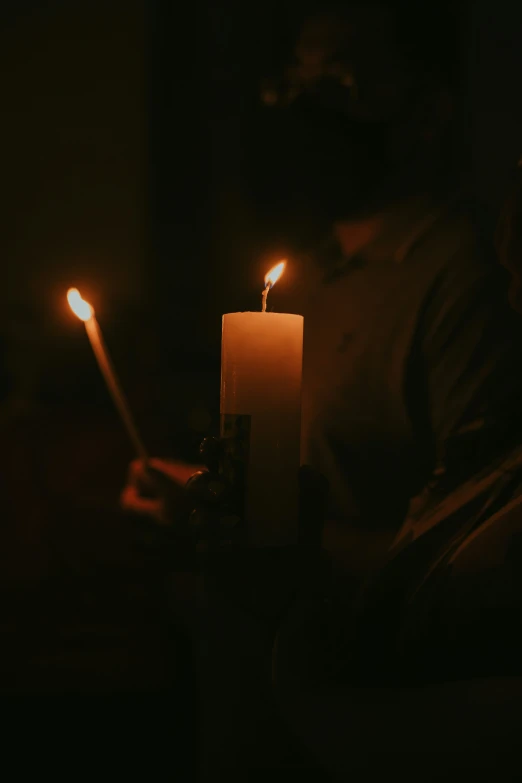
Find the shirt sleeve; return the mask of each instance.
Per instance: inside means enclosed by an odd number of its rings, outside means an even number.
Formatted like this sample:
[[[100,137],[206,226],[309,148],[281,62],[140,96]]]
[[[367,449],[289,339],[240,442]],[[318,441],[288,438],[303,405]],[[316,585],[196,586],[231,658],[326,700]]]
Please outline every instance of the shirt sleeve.
[[[465,538],[453,552],[448,560],[435,569],[419,588],[403,613],[403,620],[398,637],[397,656],[403,682],[409,686],[503,677],[520,677],[522,673],[522,636],[520,632],[522,620],[522,484],[520,484],[511,501]]]
[[[447,264],[435,282],[427,299],[419,324],[408,383],[408,390],[413,423],[420,437],[432,443],[432,461],[439,475],[445,474],[453,487],[465,478],[487,463],[512,437],[516,428],[520,429],[521,371],[522,346],[520,318],[512,312],[507,299],[507,281],[504,271],[495,263],[477,262],[471,249],[463,249]]]

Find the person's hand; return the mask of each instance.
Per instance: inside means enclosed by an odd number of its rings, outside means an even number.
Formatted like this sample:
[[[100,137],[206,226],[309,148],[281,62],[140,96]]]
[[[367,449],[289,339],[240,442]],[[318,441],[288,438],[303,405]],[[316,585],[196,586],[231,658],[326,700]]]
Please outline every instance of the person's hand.
[[[139,516],[145,517],[162,525],[172,525],[176,519],[187,515],[190,511],[188,500],[185,488],[187,481],[201,468],[184,463],[156,458],[151,458],[146,465],[140,460],[133,461],[129,468],[127,483],[121,495],[120,501],[123,509]]]
[[[164,527],[169,527],[175,536],[189,539],[203,552],[210,546],[229,546],[241,519],[234,511],[234,501],[230,484],[220,472],[218,459],[221,452],[221,445],[217,438],[205,438],[201,445],[200,454],[204,466],[191,465],[177,461],[152,458],[146,464],[137,460],[130,465],[127,484],[121,495],[121,506],[126,511]]]
[[[124,510],[153,521],[158,525],[170,528],[175,534],[191,540],[199,552],[214,552],[218,555],[215,574],[227,594],[231,585],[228,577],[234,573],[232,593],[237,593],[237,584],[242,584],[246,595],[252,593],[258,596],[254,603],[268,604],[263,609],[269,614],[277,614],[284,610],[286,602],[295,589],[315,592],[325,576],[321,566],[317,574],[309,561],[318,555],[321,561],[321,537],[328,487],[325,478],[308,466],[302,466],[299,473],[300,497],[299,522],[299,537],[293,547],[277,548],[274,553],[268,549],[247,557],[244,551],[247,538],[245,522],[241,514],[243,488],[230,482],[227,473],[227,463],[222,442],[216,438],[204,438],[200,448],[200,457],[205,468],[167,460],[152,459],[145,465],[137,460],[130,465],[128,482],[121,496],[121,504]],[[243,553],[239,560],[232,552],[239,549]],[[303,581],[302,563],[308,563],[304,569],[307,576]],[[220,557],[229,550],[233,561],[226,557]],[[274,577],[281,570],[280,580]],[[238,567],[242,577],[235,572]]]

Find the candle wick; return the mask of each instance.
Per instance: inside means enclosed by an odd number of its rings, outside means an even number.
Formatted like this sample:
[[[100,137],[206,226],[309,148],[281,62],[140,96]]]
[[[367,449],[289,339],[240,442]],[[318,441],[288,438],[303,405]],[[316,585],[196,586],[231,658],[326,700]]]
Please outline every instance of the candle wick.
[[[263,289],[262,296],[262,312],[266,312],[267,296],[270,289],[270,284],[269,282],[264,290]]]

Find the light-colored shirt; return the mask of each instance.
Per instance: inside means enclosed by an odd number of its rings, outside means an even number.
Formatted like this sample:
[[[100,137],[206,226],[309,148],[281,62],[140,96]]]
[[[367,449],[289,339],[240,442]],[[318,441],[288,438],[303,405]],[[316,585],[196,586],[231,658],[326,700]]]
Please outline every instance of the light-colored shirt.
[[[508,280],[503,270],[481,248],[467,207],[455,202],[450,206],[428,210],[414,221],[408,213],[403,229],[395,222],[390,233],[395,244],[387,253],[384,240],[353,257],[327,266],[312,287],[305,308],[305,353],[304,357],[302,461],[324,473],[330,484],[330,519],[359,518],[364,526],[397,528],[404,519],[410,499],[433,479],[447,483],[448,491],[470,473],[477,471],[518,427],[511,419],[520,406],[522,373],[520,327],[507,302]]]

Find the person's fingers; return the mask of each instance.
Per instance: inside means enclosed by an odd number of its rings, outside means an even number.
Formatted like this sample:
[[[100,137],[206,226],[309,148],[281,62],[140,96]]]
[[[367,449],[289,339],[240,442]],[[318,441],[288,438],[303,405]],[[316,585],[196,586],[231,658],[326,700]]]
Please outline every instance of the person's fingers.
[[[142,478],[145,472],[145,469],[143,460],[134,460],[128,465],[127,483],[134,485]]]
[[[162,519],[164,506],[163,501],[159,499],[143,497],[139,492],[135,486],[129,485],[121,492],[120,501],[120,505],[125,510],[140,515],[151,517],[157,519]]]
[[[199,470],[207,470],[200,466],[187,464],[182,462],[171,460],[167,460],[156,458],[151,458],[148,463],[150,472],[157,474],[168,479],[176,484],[184,486],[190,477]]]
[[[130,463],[128,471],[127,486],[137,488],[141,493],[154,494],[158,488],[153,473],[149,469],[146,463],[142,460],[135,460]]]
[[[147,516],[165,524],[188,516],[195,500],[186,488],[188,480],[196,475],[208,475],[208,471],[185,463],[156,458],[151,458],[146,463],[140,460],[134,460],[129,466],[127,484],[120,497],[120,504],[124,510],[143,516]],[[208,490],[212,482],[207,482],[205,486]]]
[[[159,458],[152,458],[145,463],[141,460],[135,460],[129,464],[127,486],[135,487],[143,495],[151,496],[164,495],[175,498],[179,496],[188,479],[195,473],[196,467],[179,462],[170,461]]]
[[[146,463],[141,460],[135,460],[130,464],[128,474],[128,483],[134,485],[150,482],[151,478],[156,478],[160,481],[166,479],[176,484],[184,486],[190,477],[199,470],[206,470],[205,468],[197,465],[192,465],[181,462],[154,457],[149,459]]]

